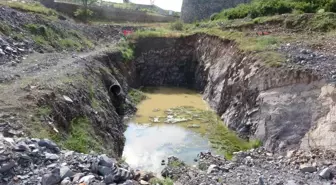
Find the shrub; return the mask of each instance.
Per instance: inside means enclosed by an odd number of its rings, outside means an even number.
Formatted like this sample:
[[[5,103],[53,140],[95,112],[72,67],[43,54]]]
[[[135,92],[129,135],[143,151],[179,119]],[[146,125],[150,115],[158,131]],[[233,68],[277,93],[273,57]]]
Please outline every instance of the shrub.
[[[133,103],[135,104],[139,104],[139,103],[147,98],[145,94],[141,91],[136,89],[131,89],[128,94],[128,95]]]
[[[336,12],[336,0],[331,0],[327,3],[326,4],[324,8],[326,11],[331,12]]]
[[[336,12],[336,0],[255,0],[248,4],[241,4],[234,8],[226,9],[217,14],[211,18],[211,20],[224,19],[235,19],[244,18],[248,16],[254,18],[264,16],[268,16],[272,15],[290,13],[294,12],[311,13],[316,13],[318,10],[323,9],[330,12]]]
[[[123,41],[118,44],[118,48],[122,55],[124,61],[130,61],[134,59],[134,51],[132,46],[129,42],[125,41]]]
[[[6,35],[9,35],[11,33],[11,29],[10,26],[9,26],[4,22],[0,21],[0,32]]]
[[[93,15],[93,11],[92,11],[88,9],[78,8],[80,9],[77,9],[74,13],[75,17],[79,18],[80,19],[85,20],[89,17]]]
[[[182,31],[184,26],[182,22],[182,21],[179,20],[175,22],[170,25],[170,29],[175,30]]]

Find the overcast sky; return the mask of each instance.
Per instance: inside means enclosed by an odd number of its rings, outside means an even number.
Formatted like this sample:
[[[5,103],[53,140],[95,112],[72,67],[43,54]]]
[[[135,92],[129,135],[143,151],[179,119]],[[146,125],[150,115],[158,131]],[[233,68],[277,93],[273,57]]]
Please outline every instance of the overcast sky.
[[[155,4],[160,7],[167,10],[179,11],[180,13],[181,9],[182,3],[183,0],[155,0]],[[141,4],[150,4],[150,0],[130,0],[131,2]],[[122,0],[105,0],[108,1],[118,2],[120,3],[124,1]]]

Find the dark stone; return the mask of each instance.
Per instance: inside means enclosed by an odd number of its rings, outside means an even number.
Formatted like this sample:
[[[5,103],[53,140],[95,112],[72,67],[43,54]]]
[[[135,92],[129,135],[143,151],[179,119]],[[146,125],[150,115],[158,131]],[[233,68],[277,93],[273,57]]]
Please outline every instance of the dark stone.
[[[42,177],[42,185],[55,185],[62,181],[60,174],[60,170],[61,169],[57,168],[55,169],[51,172],[52,173],[46,174]]]
[[[50,150],[54,153],[59,153],[60,151],[60,150],[57,145],[53,142],[47,139],[43,139],[43,140],[38,141],[38,145],[41,147],[45,147]]]
[[[106,175],[112,174],[112,169],[108,167],[104,166],[99,166],[98,169],[99,174],[98,172],[98,174],[104,176],[108,176]]]
[[[16,164],[14,161],[12,161],[10,162],[5,164],[1,167],[0,168],[0,173],[4,173],[8,171],[17,165]]]
[[[68,166],[64,166],[60,168],[60,173],[61,179],[64,179],[68,177],[72,177],[74,174]]]
[[[116,179],[114,175],[112,174],[108,174],[110,175],[104,176],[104,181],[106,184],[110,184],[116,181]]]
[[[105,166],[107,167],[111,167],[116,163],[118,162],[114,159],[108,157],[104,154],[100,156],[99,157],[99,165]]]
[[[23,142],[20,142],[15,146],[14,151],[22,152],[29,151],[30,151],[30,149],[28,145]]]

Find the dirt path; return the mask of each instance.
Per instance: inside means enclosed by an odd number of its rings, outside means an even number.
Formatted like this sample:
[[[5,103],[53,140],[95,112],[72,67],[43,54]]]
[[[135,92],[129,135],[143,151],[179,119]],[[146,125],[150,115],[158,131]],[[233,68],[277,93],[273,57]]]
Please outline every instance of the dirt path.
[[[15,112],[18,113],[18,110],[22,110],[27,111],[27,108],[34,107],[41,94],[51,91],[56,87],[70,81],[69,76],[75,75],[82,69],[81,65],[84,61],[86,57],[95,55],[100,52],[101,52],[107,49],[102,47],[92,51],[83,53],[48,53],[44,54],[36,53],[30,55],[17,65],[4,65],[0,66],[0,112],[5,113]]]

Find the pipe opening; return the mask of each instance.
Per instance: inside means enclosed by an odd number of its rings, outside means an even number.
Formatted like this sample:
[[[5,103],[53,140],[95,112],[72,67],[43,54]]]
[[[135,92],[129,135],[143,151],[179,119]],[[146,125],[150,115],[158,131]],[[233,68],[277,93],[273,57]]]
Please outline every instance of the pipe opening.
[[[118,96],[121,94],[121,86],[117,84],[114,84],[110,86],[109,91]]]

